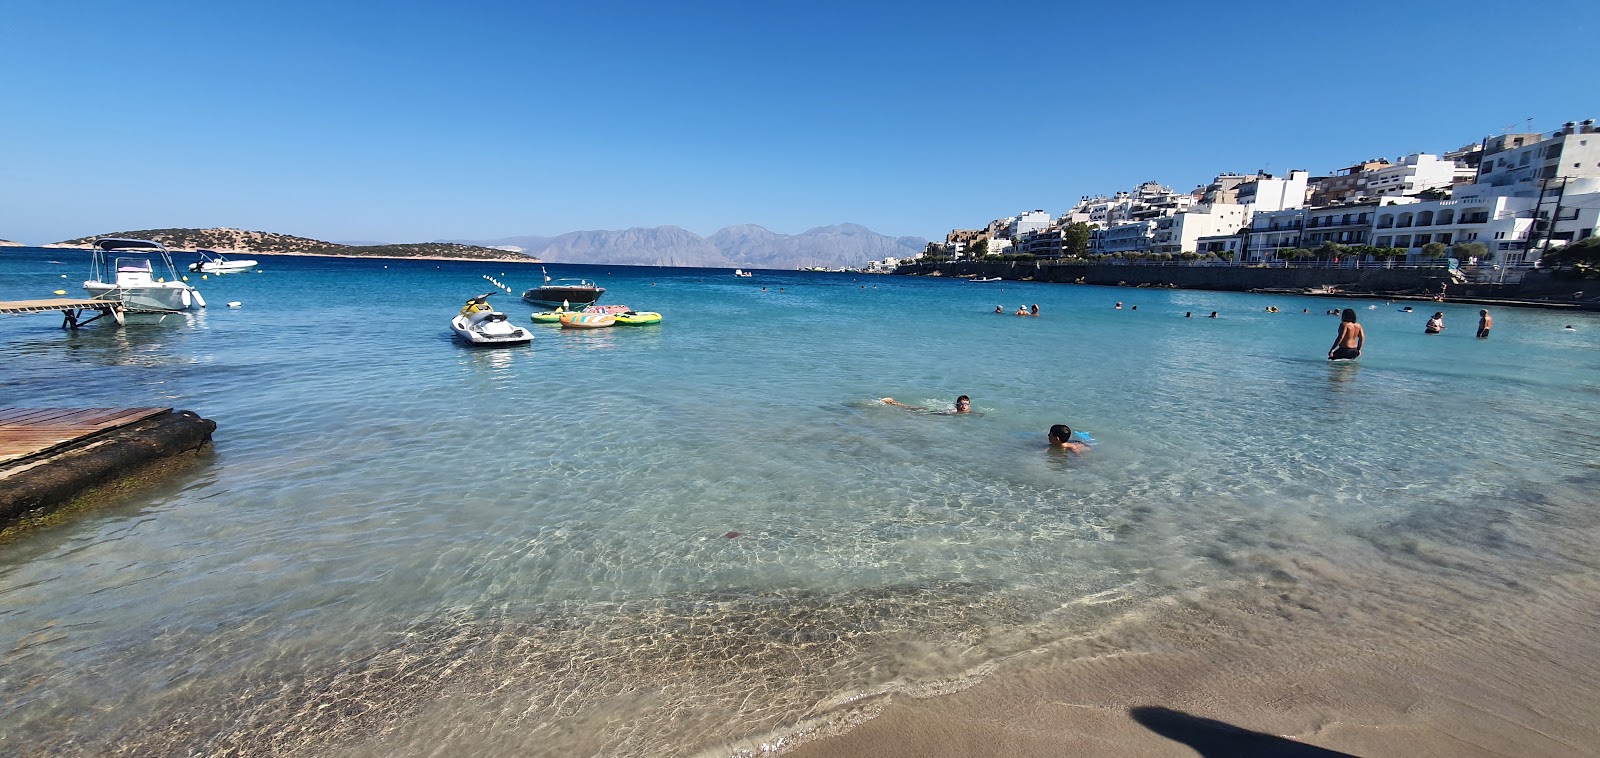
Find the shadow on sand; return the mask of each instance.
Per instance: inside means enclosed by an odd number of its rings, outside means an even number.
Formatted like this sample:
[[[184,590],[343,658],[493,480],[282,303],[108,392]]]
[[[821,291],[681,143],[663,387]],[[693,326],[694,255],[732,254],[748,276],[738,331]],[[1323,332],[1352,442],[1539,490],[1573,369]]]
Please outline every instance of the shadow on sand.
[[[1167,708],[1146,706],[1129,709],[1130,716],[1152,731],[1174,741],[1187,745],[1206,758],[1357,758],[1349,754],[1321,748],[1268,734],[1246,730],[1224,722],[1194,716]]]

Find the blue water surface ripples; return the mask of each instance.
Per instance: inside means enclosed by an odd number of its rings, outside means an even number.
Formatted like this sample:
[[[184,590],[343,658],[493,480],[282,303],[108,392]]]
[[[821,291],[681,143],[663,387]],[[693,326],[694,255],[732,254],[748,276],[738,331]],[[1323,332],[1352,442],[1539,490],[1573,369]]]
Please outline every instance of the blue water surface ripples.
[[[754,750],[791,732],[857,716],[882,692],[934,693],[963,686],[1010,657],[1077,639],[1119,650],[1109,631],[1199,597],[1305,603],[1307,564],[1393,573],[1445,629],[1466,611],[1419,587],[1563,572],[1579,562],[1562,536],[1593,527],[1600,318],[1498,307],[1493,338],[1473,340],[1477,306],[1443,304],[1449,331],[1423,336],[1424,314],[1381,301],[769,271],[738,280],[727,270],[550,265],[551,276],[588,276],[609,288],[604,301],[664,313],[662,326],[575,332],[528,322],[534,308],[503,292],[493,302],[537,334],[531,347],[477,351],[452,340],[446,321],[491,275],[517,289],[538,282],[535,264],[260,257],[262,271],[197,281],[212,307],[158,323],[64,331],[47,315],[0,319],[0,406],[174,406],[218,421],[214,450],[176,478],[59,526],[0,543],[0,753],[462,753],[692,755]],[[0,300],[40,297],[87,272],[81,252],[54,250],[0,253]],[[1375,624],[1410,614],[1339,571],[1320,573],[1321,603]],[[1358,307],[1370,344],[1361,362],[1330,365],[1324,358],[1337,324],[1327,307]],[[1095,435],[1099,447],[1079,460],[1045,452],[1044,430],[1063,421]],[[975,412],[959,417],[883,406],[882,396],[940,410],[969,393]],[[1041,304],[1040,319],[1009,316],[1018,304]]]

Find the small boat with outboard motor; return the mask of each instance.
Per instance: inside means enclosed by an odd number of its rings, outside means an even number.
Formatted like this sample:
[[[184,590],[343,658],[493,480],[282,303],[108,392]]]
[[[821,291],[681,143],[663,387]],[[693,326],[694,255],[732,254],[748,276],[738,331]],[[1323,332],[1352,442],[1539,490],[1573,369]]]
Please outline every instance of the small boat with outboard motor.
[[[188,270],[192,272],[215,274],[235,273],[249,270],[257,265],[257,260],[232,260],[228,259],[218,252],[210,250],[198,250],[201,260],[189,265]]]
[[[554,306],[572,303],[581,305],[595,303],[606,289],[586,279],[552,279],[541,266],[544,284],[526,291],[521,296],[524,301],[537,305]]]
[[[748,278],[753,276],[753,272],[743,270],[736,267],[734,274],[735,277],[744,278]]]
[[[93,243],[91,278],[84,282],[83,288],[94,298],[121,300],[127,309],[138,311],[181,311],[205,307],[206,303],[199,291],[182,280],[171,258],[170,251],[157,241],[121,238],[99,238]],[[158,270],[151,256],[160,261],[164,271]]]
[[[525,344],[531,342],[533,336],[530,330],[510,324],[505,313],[496,311],[487,303],[487,299],[495,293],[491,292],[470,299],[450,322],[454,333],[472,345],[493,346]]]

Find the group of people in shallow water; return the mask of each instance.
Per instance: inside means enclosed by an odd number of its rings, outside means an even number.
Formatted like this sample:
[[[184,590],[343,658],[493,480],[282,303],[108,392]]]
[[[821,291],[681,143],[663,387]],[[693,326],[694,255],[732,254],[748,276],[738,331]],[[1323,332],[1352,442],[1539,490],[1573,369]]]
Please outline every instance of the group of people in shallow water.
[[[1079,454],[1089,451],[1089,445],[1075,439],[1073,430],[1067,424],[1056,424],[1051,426],[1047,432],[1047,438],[1050,449]],[[934,411],[925,406],[911,406],[900,402],[891,397],[880,398],[881,403],[914,411],[947,415],[959,415],[971,413],[971,401],[969,396],[961,395],[956,400],[953,407],[945,410]]]
[[[1328,360],[1348,360],[1360,357],[1364,344],[1364,328],[1358,322],[1355,310],[1347,308],[1342,311],[1340,325],[1334,342],[1328,354]],[[1492,317],[1487,309],[1480,309],[1478,327],[1476,335],[1477,339],[1488,339],[1493,325]],[[1424,327],[1424,334],[1440,334],[1445,328],[1443,311],[1438,311],[1431,316]],[[1411,306],[1406,306],[1400,311],[1411,312]]]
[[[1040,315],[1039,304],[1034,304],[1030,307],[1028,306],[1020,305],[1013,315],[1022,316],[1032,316],[1036,317]],[[997,305],[993,313],[1000,315],[1004,315],[1005,311],[1001,305]]]

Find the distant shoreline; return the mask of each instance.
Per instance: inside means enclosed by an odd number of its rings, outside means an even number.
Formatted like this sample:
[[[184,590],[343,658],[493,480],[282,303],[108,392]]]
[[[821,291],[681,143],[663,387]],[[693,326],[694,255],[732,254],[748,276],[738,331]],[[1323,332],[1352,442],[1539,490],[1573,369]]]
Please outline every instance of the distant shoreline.
[[[255,255],[272,256],[315,257],[360,259],[393,260],[473,261],[482,262],[498,262],[518,264],[533,263],[540,264],[548,262],[538,258],[523,256],[515,258],[487,258],[423,255],[413,256],[397,256],[321,253],[262,251],[240,251],[218,250],[222,255],[238,257]],[[65,245],[45,245],[41,246],[19,245],[13,249],[42,250],[69,250],[89,253],[93,248]],[[169,248],[169,252],[193,255],[198,255],[198,251],[194,250]]]

